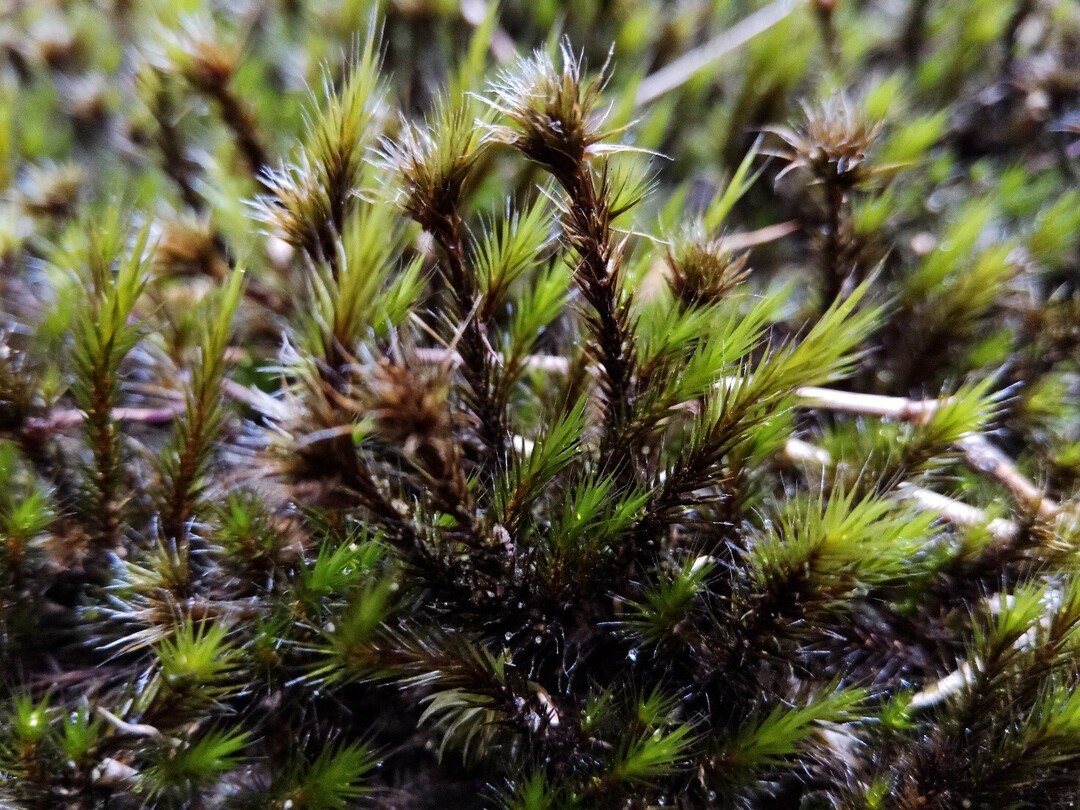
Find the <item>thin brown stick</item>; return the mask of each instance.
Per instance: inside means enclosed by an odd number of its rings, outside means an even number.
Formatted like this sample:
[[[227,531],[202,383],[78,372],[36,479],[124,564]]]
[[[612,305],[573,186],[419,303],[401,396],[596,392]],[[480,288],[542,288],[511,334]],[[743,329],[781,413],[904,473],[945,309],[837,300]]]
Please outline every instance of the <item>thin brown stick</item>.
[[[288,409],[280,400],[254,387],[246,387],[227,378],[222,380],[222,390],[227,397],[272,418],[282,419],[288,416]],[[177,397],[171,404],[159,407],[124,407],[111,409],[110,415],[113,421],[149,424],[167,424],[186,411],[186,403]],[[42,416],[32,417],[26,420],[21,430],[24,434],[36,436],[49,434],[84,423],[86,416],[82,410],[72,408],[53,410]],[[160,396],[173,398],[173,394],[161,392]]]
[[[184,412],[185,404],[178,402],[168,406],[153,408],[144,408],[132,407],[111,409],[110,416],[113,421],[124,422],[136,422],[150,424],[162,424],[171,422],[179,414]],[[82,424],[86,418],[86,413],[78,409],[58,409],[40,417],[31,417],[24,422],[23,431],[32,434],[47,434],[73,426]]]
[[[1015,463],[980,434],[971,434],[957,442],[966,463],[972,470],[991,479],[1006,488],[1020,505],[1044,519],[1053,519],[1061,513],[1062,506],[1042,492],[1036,484],[1019,471]],[[823,388],[805,387],[797,391],[797,407],[826,409],[841,412],[896,419],[917,424],[925,422],[937,409],[948,403],[948,398],[920,400],[855,393]]]
[[[159,407],[121,407],[111,409],[110,414],[113,421],[149,424],[167,424],[186,411],[186,405],[182,393],[163,390],[154,392],[160,397],[174,399],[170,404]],[[281,418],[286,415],[284,406],[277,399],[257,389],[249,388],[225,378],[222,382],[223,392],[231,399],[267,415]],[[72,408],[53,410],[42,416],[27,418],[22,429],[24,433],[35,435],[48,434],[81,424],[85,421],[86,415],[82,410]]]
[[[157,727],[147,724],[136,724],[125,721],[103,707],[99,705],[96,710],[101,717],[122,734],[133,736],[164,740],[171,745],[180,745],[179,741],[165,736]]]
[[[279,399],[253,386],[249,387],[244,386],[228,378],[223,378],[222,383],[222,390],[224,394],[233,400],[247,406],[260,413],[273,419],[280,421],[287,419],[290,413],[289,407]]]
[[[981,435],[974,434],[959,440],[958,445],[963,452],[965,461],[972,470],[988,477],[1005,487],[1021,505],[1033,510],[1041,519],[1052,519],[1059,515],[1062,509],[1061,505],[1047,496],[1029,479],[1020,472],[1013,461]]]
[[[991,554],[1004,551],[1012,547],[1020,536],[1020,528],[1014,521],[1003,518],[993,518],[984,510],[925,488],[908,483],[901,483],[892,493],[893,499],[912,502],[920,511],[936,513],[945,523],[964,528],[985,528],[994,540],[987,551]],[[826,470],[833,465],[833,459],[827,450],[799,439],[791,438],[784,445],[783,454],[787,461],[813,465]]]
[[[1062,506],[1042,492],[1037,485],[1020,472],[1013,461],[980,434],[972,434],[961,439],[956,445],[963,454],[965,462],[973,471],[986,476],[1005,487],[1022,506],[1033,510],[1040,518],[1051,519],[1060,514]],[[949,402],[948,398],[920,400],[855,393],[822,388],[807,387],[797,390],[797,407],[820,408],[836,411],[896,419],[917,424],[925,422],[936,410]]]
[[[801,229],[800,223],[794,219],[746,232],[731,233],[720,237],[719,242],[723,249],[736,252],[776,241]]]
[[[920,510],[938,513],[945,522],[964,528],[985,528],[993,538],[993,542],[988,549],[988,553],[1002,552],[1012,547],[1020,536],[1020,528],[1014,521],[1003,518],[991,518],[986,511],[925,488],[903,482],[896,488],[896,496],[900,499],[912,501]]]
[[[796,438],[788,438],[783,447],[783,456],[787,461],[800,463],[811,464],[825,468],[830,467],[833,463],[832,457],[827,450]]]
[[[914,399],[843,391],[819,387],[806,386],[796,390],[796,406],[805,409],[819,408],[832,411],[894,419],[917,424],[923,423],[938,409],[950,401],[946,399]]]
[[[779,0],[753,13],[699,47],[688,52],[647,77],[640,83],[635,99],[635,108],[641,108],[681,86],[698,74],[753,38],[779,23],[792,12],[795,4],[792,0]]]

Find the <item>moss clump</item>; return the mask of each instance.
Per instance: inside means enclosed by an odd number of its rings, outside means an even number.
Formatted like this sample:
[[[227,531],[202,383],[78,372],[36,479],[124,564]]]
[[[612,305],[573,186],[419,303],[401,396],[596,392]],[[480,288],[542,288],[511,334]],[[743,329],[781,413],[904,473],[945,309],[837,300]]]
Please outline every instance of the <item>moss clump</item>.
[[[563,808],[730,807],[879,808],[1074,807],[1080,799],[1080,574],[1080,201],[1073,187],[1080,167],[1080,14],[1072,2],[654,3],[135,3],[30,3],[3,22],[0,139],[0,805],[21,808]]]

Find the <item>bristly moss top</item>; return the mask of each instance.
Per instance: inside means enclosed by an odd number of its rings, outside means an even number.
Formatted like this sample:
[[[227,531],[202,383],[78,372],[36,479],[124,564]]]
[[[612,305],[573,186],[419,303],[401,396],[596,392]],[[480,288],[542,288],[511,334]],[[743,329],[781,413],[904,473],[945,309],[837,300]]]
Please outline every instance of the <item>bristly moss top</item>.
[[[17,4],[0,28],[0,807],[38,808],[502,808],[506,810],[1071,808],[1080,804],[1080,270],[1079,9],[1070,0],[842,3],[462,2],[85,2]]]

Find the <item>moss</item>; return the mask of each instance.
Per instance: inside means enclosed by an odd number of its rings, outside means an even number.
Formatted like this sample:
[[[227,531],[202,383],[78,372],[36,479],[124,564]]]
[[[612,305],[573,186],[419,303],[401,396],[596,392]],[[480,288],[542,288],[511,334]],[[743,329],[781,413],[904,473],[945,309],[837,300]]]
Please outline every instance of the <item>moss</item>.
[[[1080,171],[1080,12],[1068,0],[761,3],[541,2],[76,2],[23,4],[0,23],[0,714],[0,805],[18,808],[491,808],[804,807],[869,808],[1074,807],[1080,800],[1080,575],[1080,262],[1075,181]]]

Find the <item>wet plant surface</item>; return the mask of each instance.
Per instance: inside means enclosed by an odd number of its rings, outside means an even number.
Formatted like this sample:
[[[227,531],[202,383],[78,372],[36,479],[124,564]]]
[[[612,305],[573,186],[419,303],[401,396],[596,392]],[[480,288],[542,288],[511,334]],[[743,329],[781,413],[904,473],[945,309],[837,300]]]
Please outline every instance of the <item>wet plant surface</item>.
[[[1080,7],[1067,0],[731,2],[209,2],[10,3],[0,16],[0,807],[22,808],[891,808],[1074,807],[1080,800],[1080,689]]]

